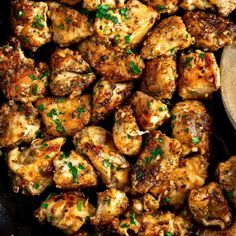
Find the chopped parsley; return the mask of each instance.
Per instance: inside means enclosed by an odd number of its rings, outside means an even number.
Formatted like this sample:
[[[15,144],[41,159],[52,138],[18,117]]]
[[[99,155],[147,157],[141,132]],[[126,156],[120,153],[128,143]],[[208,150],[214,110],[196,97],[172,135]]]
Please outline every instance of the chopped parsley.
[[[155,157],[153,156],[149,156],[151,157],[146,157],[144,160],[144,165],[148,165]]]
[[[48,203],[42,203],[41,206],[43,209],[47,209],[48,207]]]
[[[54,216],[52,214],[49,218],[49,221],[52,223],[54,220]]]
[[[25,46],[26,45],[29,43],[29,38],[25,37],[22,38],[22,42]]]
[[[109,5],[105,5],[99,4],[97,7],[96,17],[102,19],[110,20],[111,21],[116,24],[119,22],[117,17],[113,16],[108,12],[109,8]]]
[[[69,157],[69,153],[64,151],[62,152],[61,153],[59,157],[61,159],[65,158],[65,159]]]
[[[62,22],[59,26],[58,24],[58,28],[62,30],[64,30],[64,28],[65,28],[63,23]]]
[[[110,167],[111,169],[111,165],[113,164],[111,164],[109,159],[105,159],[103,163],[103,164],[105,168],[109,168]]]
[[[167,197],[166,196],[163,200],[164,203],[167,203],[171,201],[171,199]]]
[[[126,35],[128,36],[125,36],[125,40],[126,44],[129,44],[131,39],[130,40],[130,35]]]
[[[201,140],[197,137],[193,137],[192,140],[193,145],[194,144],[198,144],[200,141]]]
[[[49,71],[47,70],[44,72],[43,72],[39,79],[41,79],[49,75]]]
[[[138,66],[132,61],[130,63],[130,69],[132,73],[139,74],[140,72],[140,70]]]
[[[127,137],[129,139],[133,138],[132,137],[132,136],[128,134]]]
[[[48,201],[54,194],[55,193],[51,193],[47,196],[46,201]]]
[[[38,130],[35,132],[36,138],[43,138],[44,136],[41,130]]]
[[[65,17],[65,22],[68,24],[73,21],[72,20],[72,19],[67,17],[66,19]]]
[[[192,68],[192,66],[191,62],[193,59],[193,57],[186,57],[184,64],[183,62],[183,67],[186,68],[187,67]]]
[[[199,56],[202,60],[203,59],[205,58],[205,53],[200,53]]]
[[[69,162],[68,165],[69,168],[73,178],[73,183],[77,183],[78,172],[76,168],[76,167],[73,166],[71,162]]]
[[[162,5],[156,5],[156,9],[159,11],[163,11],[167,9],[168,8]]]
[[[51,156],[47,155],[46,154],[45,159],[49,159],[50,157]]]
[[[78,211],[82,211],[82,206],[83,202],[80,200],[78,200],[77,205],[77,207]]]
[[[34,80],[38,80],[37,79],[33,74],[29,74],[29,78],[34,81]]]
[[[47,116],[50,117],[57,116],[57,111],[54,107],[53,110],[52,108],[48,114],[47,112]]]
[[[159,108],[159,111],[164,112],[162,111],[166,111],[166,108],[162,106]]]
[[[85,110],[83,107],[79,107],[78,109],[77,107],[77,117],[80,118],[82,113],[86,111]]]
[[[233,198],[233,192],[226,192],[226,195],[229,200],[232,200]]]
[[[45,143],[43,144],[42,144],[40,148],[43,149],[47,147],[48,145],[49,144]]]
[[[34,85],[33,85],[32,89],[32,93],[33,95],[37,95],[38,87],[38,85],[36,84]]]
[[[188,128],[186,128],[185,131],[187,133],[189,133],[190,129]]]
[[[79,164],[78,167],[80,170],[85,170],[85,167],[81,164]]]
[[[175,48],[171,48],[170,51],[171,54],[173,54],[175,50]]]
[[[159,155],[163,155],[164,151],[159,147],[155,149],[154,148],[151,152],[151,155],[155,157]]]
[[[167,232],[166,234],[165,232],[165,236],[172,236],[172,233],[171,232]]]
[[[38,189],[40,186],[40,184],[38,183],[36,183],[32,186],[36,189]]]
[[[172,114],[172,120],[176,120],[176,118],[177,118],[175,114]]]
[[[156,139],[161,143],[165,142],[164,141],[163,138],[160,137]]]
[[[17,109],[17,111],[20,111],[18,112],[23,111],[23,106],[21,105],[19,105]]]
[[[42,16],[37,14],[32,24],[32,27],[37,28],[38,27],[43,28],[46,26],[42,23],[43,17]]]
[[[123,15],[126,20],[128,17],[128,9],[126,6],[125,8],[121,8],[119,11],[119,12],[122,17]]]
[[[19,89],[19,86],[15,86],[15,91],[19,91],[20,87]]]
[[[125,53],[128,54],[133,54],[134,52],[130,49],[126,49]]]
[[[64,103],[65,102],[65,98],[59,98],[58,100],[60,103]]]
[[[62,125],[61,121],[59,119],[55,119],[54,121],[56,125],[56,131],[61,132],[65,132],[65,129]]]
[[[150,101],[147,101],[147,106],[149,110],[151,109],[151,105]]]
[[[40,104],[38,107],[39,112],[40,111],[44,111],[45,108],[43,104]]]
[[[128,228],[130,225],[126,223],[124,223],[119,226],[122,228]]]
[[[17,19],[19,19],[25,15],[25,12],[23,10],[19,10],[17,15]]]
[[[136,226],[137,225],[137,221],[136,218],[135,213],[131,213],[130,219],[130,223],[131,225],[135,225]]]

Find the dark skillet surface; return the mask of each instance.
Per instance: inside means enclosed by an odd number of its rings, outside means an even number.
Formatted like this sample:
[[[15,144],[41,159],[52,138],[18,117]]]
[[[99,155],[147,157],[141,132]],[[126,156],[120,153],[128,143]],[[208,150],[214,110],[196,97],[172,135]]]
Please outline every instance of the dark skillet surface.
[[[33,216],[33,211],[39,207],[40,202],[50,191],[50,189],[43,193],[41,197],[36,197],[24,196],[20,194],[13,194],[10,183],[10,178],[8,177],[7,168],[3,157],[0,157],[0,236],[8,236],[12,235],[17,236],[51,236],[58,235],[56,236],[64,235],[61,231],[47,225],[39,225]],[[225,112],[221,99],[220,93],[219,92],[214,95],[213,100],[206,103],[209,110],[213,117],[214,129],[212,139],[212,153],[211,166],[209,171],[210,179],[214,178],[214,171],[217,164],[220,161],[226,160],[229,156],[236,153],[236,132],[230,122]],[[0,45],[6,42],[10,33],[9,12],[10,12],[9,5],[10,0],[0,0]],[[236,12],[230,16],[236,22]],[[41,48],[41,54],[44,54],[44,50]],[[219,54],[218,57],[219,62]]]

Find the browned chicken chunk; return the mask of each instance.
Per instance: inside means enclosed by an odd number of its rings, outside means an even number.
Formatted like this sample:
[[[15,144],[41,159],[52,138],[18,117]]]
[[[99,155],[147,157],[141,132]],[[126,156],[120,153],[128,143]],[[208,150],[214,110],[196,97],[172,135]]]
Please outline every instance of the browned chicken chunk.
[[[234,39],[236,35],[236,25],[229,20],[221,17],[214,14],[207,13],[200,11],[190,11],[186,12],[183,18],[188,30],[192,37],[194,37],[196,42],[196,46],[204,49],[205,50],[215,51],[227,45],[232,44]]]
[[[178,140],[170,138],[163,134],[159,131],[153,131],[152,135],[147,144],[144,148],[134,167],[132,175],[132,186],[134,191],[140,193],[144,194],[153,189],[158,183],[160,181],[167,179],[169,174],[178,166],[181,153],[181,146]]]
[[[83,7],[88,10],[90,11],[94,11],[98,9],[102,9],[100,8],[105,7],[106,10],[108,5],[110,9],[111,8],[120,8],[124,6],[125,0],[83,0]]]
[[[92,31],[91,27],[88,22],[88,20],[86,16],[81,14],[77,11],[71,8],[67,7],[55,2],[49,2],[48,5],[49,9],[48,14],[47,12],[49,18],[52,22],[52,27],[53,41],[63,47],[69,46],[71,44],[77,43],[91,35],[92,35]]]
[[[124,106],[120,108],[115,112],[115,119],[113,127],[113,139],[116,146],[120,153],[130,156],[137,155],[139,152],[141,148],[142,144],[142,133],[139,128],[137,124],[136,120],[133,114],[133,111],[130,106]]]
[[[137,0],[130,0],[125,4],[124,8],[118,8],[114,10],[107,7],[107,13],[112,17],[108,18],[101,18],[98,11],[104,11],[98,9],[97,15],[94,26],[97,38],[97,39],[106,44],[111,45],[115,45],[122,49],[123,48],[132,48],[136,46],[141,43],[148,32],[154,24],[156,19],[161,16],[153,9],[145,5]]]
[[[181,17],[177,16],[170,16],[159,23],[150,34],[145,41],[142,48],[141,53],[142,58],[148,59],[152,59],[158,56],[165,55],[171,55],[179,50],[181,50],[189,47],[194,41],[191,37],[191,35],[187,32],[186,27],[183,22]]]
[[[72,99],[66,98],[46,98],[40,99],[35,103],[42,117],[43,122],[47,129],[48,133],[56,137],[61,136],[73,136],[77,132],[81,130],[89,123],[91,114],[91,97],[89,94],[85,94],[78,97],[70,98]]]
[[[161,56],[149,61],[146,64],[142,81],[141,86],[141,90],[154,97],[158,99],[171,99],[174,92],[176,88],[176,80],[178,76],[177,73],[176,62],[173,56]]]
[[[188,202],[191,211],[195,220],[201,224],[205,226],[213,226],[218,227],[222,230],[227,228],[231,224],[232,220],[232,216],[230,208],[227,201],[224,196],[222,191],[218,184],[212,182],[207,185],[195,190],[191,191]]]
[[[187,10],[193,10],[197,8],[203,10],[207,10],[209,9],[215,11],[217,8],[218,13],[225,17],[235,10],[236,6],[236,1],[234,0],[183,0],[182,4],[181,2],[181,7]]]
[[[94,167],[101,175],[102,181],[110,188],[124,189],[128,185],[129,181],[129,162],[125,159],[123,155],[119,154],[114,144],[112,139],[112,135],[102,127],[94,126],[90,126],[85,128],[74,136],[74,143],[77,149],[84,154],[88,156]]]
[[[167,105],[156,99],[140,91],[136,91],[131,97],[130,99],[130,103],[134,111],[134,113],[140,126],[145,130],[154,130],[160,126],[165,122],[167,121],[170,116],[169,111]]]
[[[73,97],[81,94],[83,90],[87,88],[96,78],[95,74],[92,71],[88,63],[84,61],[80,54],[79,56],[78,51],[74,51],[69,49],[61,49],[57,48],[53,53],[51,59],[50,65],[51,65],[52,72],[50,84],[50,89],[52,93],[56,96],[63,96],[70,95]]]
[[[125,100],[131,93],[134,87],[133,83],[132,82],[120,83],[114,83],[107,79],[100,79],[96,84],[93,89],[93,100],[92,117],[92,121],[96,124],[97,124],[104,120],[108,118],[108,117],[115,108],[123,103]]]
[[[81,54],[88,63],[101,75],[105,77],[114,82],[128,81],[132,80],[136,80],[140,78],[143,70],[145,66],[143,61],[139,55],[133,54],[128,54],[123,52],[117,51],[114,47],[101,44],[94,38],[89,39],[84,41],[80,44],[78,49]]]
[[[53,181],[53,160],[56,155],[60,152],[61,147],[65,142],[65,138],[56,138],[56,139],[45,141],[41,139],[37,139],[32,142],[29,148],[23,149],[23,152],[17,147],[10,151],[7,157],[8,166],[13,179],[13,188],[14,192],[21,192],[25,194],[36,195],[40,195],[48,186],[52,185]]]
[[[157,12],[161,14],[165,13],[172,14],[176,12],[178,10],[179,6],[179,0],[144,0],[147,4],[148,5],[153,7]]]
[[[88,202],[88,199],[85,199],[80,192],[66,192],[59,194],[50,194],[35,213],[35,216],[41,224],[42,222],[46,221],[52,225],[63,230],[66,234],[70,235],[77,232],[82,226],[85,222],[87,218],[95,214],[95,210],[93,206]]]
[[[69,152],[71,153],[62,152],[54,158],[53,163],[55,169],[53,179],[55,183],[57,188],[68,189],[72,189],[90,187],[97,185],[97,176],[92,165],[90,163],[85,157],[78,153],[74,151]]]
[[[213,53],[205,53],[199,50],[195,50],[197,51],[186,54],[182,53],[180,57],[179,70],[180,76],[178,94],[184,99],[206,99],[210,97],[213,93],[219,89],[220,85],[220,71]]]
[[[236,206],[236,156],[234,155],[235,156],[231,156],[227,161],[223,162],[220,163],[217,170],[217,173],[219,180],[220,185],[226,192],[228,198],[233,204],[235,208]]]
[[[103,192],[99,192],[97,198],[98,198],[97,203],[97,207],[95,216],[90,219],[92,224],[99,225],[107,224],[108,223],[114,218],[118,216],[124,212],[128,206],[129,202],[129,201],[125,193],[125,192],[118,190],[114,188],[112,188]]]
[[[81,3],[81,0],[59,0],[60,2],[65,4],[72,5],[73,6]]]
[[[193,100],[188,100],[181,102],[177,103],[172,110],[172,131],[173,137],[177,139],[181,142],[183,150],[183,155],[186,155],[190,153],[194,153],[198,152],[202,155],[209,156],[210,148],[210,142],[211,122],[211,118],[208,112],[203,103],[199,101]]]
[[[40,127],[40,122],[38,118],[38,113],[31,103],[28,103],[23,105],[9,104],[3,104],[0,109],[0,147],[4,147],[18,144],[22,142],[27,143],[31,142],[36,136],[36,131],[38,131]]]
[[[47,3],[43,2],[36,2],[28,0],[12,0],[12,25],[14,33],[18,36],[22,43],[22,47],[35,51],[41,46],[51,41],[51,33],[47,24],[47,16],[46,16],[48,9]]]

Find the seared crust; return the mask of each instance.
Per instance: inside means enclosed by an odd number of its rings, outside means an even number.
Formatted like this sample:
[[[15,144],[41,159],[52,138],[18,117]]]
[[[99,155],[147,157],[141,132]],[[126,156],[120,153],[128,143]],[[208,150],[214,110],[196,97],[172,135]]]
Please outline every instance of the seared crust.
[[[215,51],[227,45],[231,45],[236,35],[236,25],[229,20],[221,17],[214,14],[207,13],[200,11],[189,11],[185,13],[183,19],[185,24],[186,24],[188,32],[194,37],[196,42],[196,46],[201,48],[205,50]]]
[[[180,0],[144,0],[147,4],[148,5],[153,7],[158,13],[162,14],[166,13],[171,14],[175,13],[179,8],[179,4]]]

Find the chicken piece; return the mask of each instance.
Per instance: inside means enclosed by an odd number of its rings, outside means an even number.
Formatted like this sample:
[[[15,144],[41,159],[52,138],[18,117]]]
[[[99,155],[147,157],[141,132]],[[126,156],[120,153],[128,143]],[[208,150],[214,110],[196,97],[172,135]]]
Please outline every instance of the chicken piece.
[[[94,67],[97,72],[98,73],[103,76],[114,82],[137,80],[141,77],[143,69],[144,69],[145,65],[143,61],[139,55],[121,52],[116,50],[115,47],[110,46],[106,46],[97,42],[97,38],[92,38],[79,44],[79,48],[78,49],[84,59],[93,67]]]
[[[170,138],[163,134],[159,131],[153,131],[152,135],[147,144],[144,148],[134,167],[132,175],[132,186],[134,191],[140,193],[144,194],[146,193],[158,184],[158,182],[167,179],[169,174],[177,167],[179,163],[179,159],[182,151],[180,142],[178,140]]]
[[[101,175],[102,181],[110,188],[114,187],[118,189],[124,189],[129,182],[129,164],[123,156],[119,154],[113,142],[111,134],[102,127],[94,126],[90,126],[85,128],[74,136],[74,143],[78,151],[88,156],[94,167]]]
[[[199,223],[205,226],[216,226],[223,230],[227,228],[232,222],[232,216],[230,208],[219,185],[213,182],[212,182],[207,185],[197,189],[191,191],[188,202],[190,210],[193,215],[194,219]]]
[[[55,183],[57,188],[68,189],[66,188],[72,189],[88,187],[96,186],[97,184],[97,176],[92,165],[90,163],[85,157],[74,151],[71,151],[70,154],[69,154],[65,152],[61,152],[58,156],[54,158],[53,163],[55,170],[53,179]]]
[[[42,117],[43,122],[47,129],[48,134],[52,135],[56,137],[61,136],[73,136],[77,132],[81,130],[89,123],[91,115],[91,97],[89,94],[85,94],[78,97],[70,98],[72,99],[66,98],[53,98],[51,97],[40,99],[35,103]]]
[[[131,96],[130,101],[130,103],[134,111],[134,113],[140,126],[145,130],[154,130],[158,128],[160,126],[167,121],[170,116],[169,111],[167,105],[156,99],[146,94],[141,91],[137,91]]]
[[[49,28],[47,25],[47,17],[46,12],[47,14],[48,8],[47,3],[43,2],[37,2],[26,0],[11,0],[12,6],[12,25],[14,33],[18,36],[21,41],[23,47],[31,50],[36,51],[40,47],[45,44],[51,41],[51,33]]]
[[[24,194],[36,195],[40,195],[48,186],[52,185],[53,181],[53,160],[56,155],[60,152],[61,146],[66,142],[65,138],[56,138],[56,139],[45,141],[41,139],[37,139],[32,142],[29,148],[24,149],[22,151],[17,147],[10,151],[7,157],[8,166],[13,179],[13,189],[15,193],[21,192]]]
[[[187,54],[182,53],[180,57],[179,72],[180,76],[178,94],[184,99],[206,99],[210,97],[213,93],[219,89],[220,85],[220,71],[213,53],[205,53],[199,50],[194,51],[196,52],[191,52]]]
[[[236,234],[236,221],[234,221],[234,222],[230,227],[225,230],[221,230],[207,229],[207,228],[203,230],[200,231],[198,235],[199,236],[235,236]]]
[[[124,235],[128,236],[134,234],[130,234],[130,232],[134,232],[136,234],[141,236],[154,235],[163,235],[167,236],[174,235],[181,235],[183,236],[192,235],[191,233],[193,225],[191,221],[186,217],[180,215],[176,215],[168,211],[166,212],[153,212],[148,212],[136,215],[137,214],[132,213],[125,219],[113,223],[114,227],[120,235]]]
[[[176,61],[173,56],[161,56],[157,58],[149,61],[146,64],[143,77],[141,84],[141,90],[150,95],[158,99],[171,99],[174,92],[176,88],[176,80],[178,76],[177,71],[176,65]]]
[[[95,74],[92,71],[89,64],[82,59],[81,55],[79,55],[78,51],[73,51],[69,49],[61,49],[57,48],[52,55],[50,64],[51,64],[52,73],[50,85],[50,89],[52,93],[56,96],[62,96],[71,95],[72,98],[77,95],[81,95],[84,89],[86,89],[96,78]]]
[[[143,209],[146,211],[148,211],[153,210],[154,211],[159,209],[160,205],[160,204],[159,200],[155,198],[152,194],[148,193],[144,195],[142,201],[143,199]]]
[[[21,68],[23,64],[24,65],[30,67],[34,67],[34,60],[30,58],[26,58],[20,46],[20,42],[18,39],[14,38],[10,38],[9,42],[8,44],[1,47],[0,48],[0,78],[4,79],[6,73],[13,73]]]
[[[88,10],[91,11],[95,11],[99,8],[105,7],[105,10],[107,7],[105,6],[109,6],[109,8],[122,8],[124,6],[125,2],[125,0],[84,0],[83,3],[83,7]]]
[[[150,34],[145,41],[141,50],[141,54],[142,58],[147,59],[152,59],[158,56],[165,55],[171,55],[175,53],[180,50],[187,48],[194,42],[194,40],[189,33],[188,33],[181,17],[177,16],[170,16],[159,23]]]
[[[141,148],[142,144],[142,133],[139,128],[137,124],[136,120],[133,114],[133,111],[130,106],[123,106],[116,111],[115,116],[115,122],[113,126],[113,131],[112,133],[114,142],[117,148],[120,152],[121,153],[130,156],[137,155],[139,152]]]
[[[223,16],[226,17],[232,12],[235,10],[236,6],[236,1],[234,0],[183,0],[183,1],[180,6],[186,10],[194,10],[197,8],[203,10],[207,10],[209,9],[215,11],[216,8],[218,12],[218,13]]]
[[[3,93],[6,97],[8,99],[16,101],[25,103],[30,102],[34,102],[38,99],[43,97],[46,93],[47,79],[48,81],[49,70],[48,66],[44,63],[39,63],[38,67],[30,67],[27,65],[22,65],[20,69],[16,70],[13,72],[6,72],[5,76],[0,85]]]
[[[145,5],[137,0],[131,0],[122,8],[118,8],[114,10],[109,10],[109,6],[100,6],[97,12],[94,27],[97,36],[100,41],[104,43],[109,45],[113,45],[117,46],[122,49],[127,48],[131,48],[135,47],[141,43],[144,39],[149,30],[151,29],[155,22],[155,20],[160,18],[160,15],[152,8]],[[104,16],[104,10],[107,13],[105,13],[111,17]]]
[[[114,218],[122,214],[126,209],[128,207],[129,201],[125,193],[125,192],[118,190],[114,188],[112,188],[102,192],[98,193],[97,196],[98,200],[97,201],[97,208],[95,216],[90,219],[92,224],[99,225],[107,224],[108,223]]]
[[[65,4],[72,5],[72,6],[77,5],[81,3],[81,0],[59,0],[60,2]]]
[[[35,132],[39,130],[40,126],[40,122],[38,118],[38,113],[31,103],[28,103],[23,105],[9,104],[3,104],[0,109],[0,147],[5,147],[18,144],[23,142],[24,143],[30,143],[36,136]]]
[[[95,210],[92,204],[89,203],[88,199],[84,199],[84,198],[80,192],[72,192],[66,192],[58,194],[50,194],[47,198],[35,212],[35,217],[41,222],[48,221],[51,225],[61,229],[67,234],[69,235],[77,232],[86,221],[87,218],[95,214]]]
[[[189,11],[185,13],[183,18],[188,30],[192,37],[194,37],[196,42],[196,46],[201,48],[204,50],[216,51],[220,48],[224,47],[226,45],[231,45],[236,35],[236,25],[229,20],[214,14],[207,13],[200,11]]]
[[[148,5],[156,9],[158,13],[162,14],[165,13],[172,14],[176,12],[179,8],[179,0],[144,0],[147,4]]]
[[[210,152],[210,134],[212,129],[211,124],[211,118],[206,108],[202,102],[194,100],[188,100],[181,102],[177,103],[172,110],[172,131],[173,137],[179,140],[182,145],[183,151],[182,155],[184,156],[190,153],[199,153],[205,156],[209,156]]]
[[[196,155],[186,159],[180,159],[179,166],[172,171],[167,179],[163,181],[158,182],[155,187],[153,187],[150,191],[161,203],[161,205],[170,205],[177,209],[181,208],[189,193],[193,189],[199,188],[204,185],[207,177],[207,173],[208,163],[204,156]]]
[[[98,124],[102,121],[108,118],[108,117],[115,108],[123,103],[126,98],[130,95],[135,85],[131,82],[121,83],[112,83],[110,80],[106,79],[101,79],[101,80],[97,82],[93,89],[93,100],[92,117],[92,121],[96,124]]]
[[[225,190],[228,198],[233,204],[236,209],[236,155],[232,156],[226,161],[220,163],[217,169],[217,173],[219,180],[219,181],[221,188]]]
[[[67,7],[55,2],[49,2],[48,5],[49,9],[48,14],[47,12],[49,18],[52,22],[52,27],[53,41],[63,47],[69,46],[69,45],[77,43],[91,35],[92,35],[92,29],[89,23],[88,22],[88,18],[84,15],[81,14],[77,11],[71,8]]]

